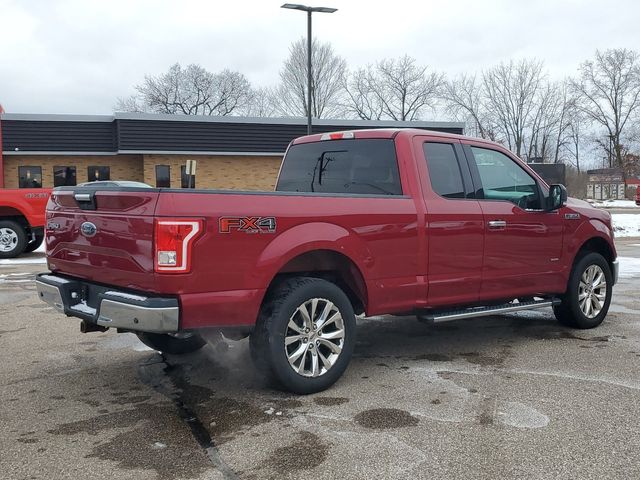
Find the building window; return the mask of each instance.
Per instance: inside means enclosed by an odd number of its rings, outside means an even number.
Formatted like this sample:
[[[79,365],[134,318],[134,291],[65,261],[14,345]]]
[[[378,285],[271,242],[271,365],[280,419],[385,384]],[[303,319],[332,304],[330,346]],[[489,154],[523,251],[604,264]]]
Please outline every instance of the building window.
[[[75,186],[77,182],[76,181],[76,166],[54,166],[53,169],[54,183],[54,187],[65,186]]]
[[[161,188],[171,188],[170,175],[170,165],[155,165],[156,183],[156,187]]]
[[[39,166],[19,166],[19,188],[42,188],[42,168]]]
[[[181,187],[184,188],[189,188],[189,177],[190,176],[185,173],[186,169],[186,165],[182,165],[181,168]],[[196,184],[195,175],[191,175],[191,188],[196,188]]]
[[[88,182],[97,181],[105,181],[110,180],[110,167],[106,166],[88,166]]]

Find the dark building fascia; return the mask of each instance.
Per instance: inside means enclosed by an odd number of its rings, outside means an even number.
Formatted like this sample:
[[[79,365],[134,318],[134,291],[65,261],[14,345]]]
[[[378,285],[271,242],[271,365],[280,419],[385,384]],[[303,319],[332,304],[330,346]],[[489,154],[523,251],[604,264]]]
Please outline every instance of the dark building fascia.
[[[83,116],[71,115],[3,114],[0,118],[0,125],[3,143],[2,150],[4,154],[95,154],[122,153],[261,154],[282,155],[290,141],[306,134],[306,119],[296,118],[271,118],[219,117],[118,113],[114,115],[97,115]],[[371,128],[415,128],[463,135],[464,124],[456,122],[412,122],[333,120],[314,120],[313,133]]]

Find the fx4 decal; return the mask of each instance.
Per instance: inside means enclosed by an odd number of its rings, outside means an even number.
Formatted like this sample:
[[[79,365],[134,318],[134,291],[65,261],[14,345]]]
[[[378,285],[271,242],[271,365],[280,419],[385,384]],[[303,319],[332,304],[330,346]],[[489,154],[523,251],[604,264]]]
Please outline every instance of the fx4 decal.
[[[233,231],[238,231],[248,233],[276,233],[276,217],[220,217],[219,222],[219,233],[230,233]]]

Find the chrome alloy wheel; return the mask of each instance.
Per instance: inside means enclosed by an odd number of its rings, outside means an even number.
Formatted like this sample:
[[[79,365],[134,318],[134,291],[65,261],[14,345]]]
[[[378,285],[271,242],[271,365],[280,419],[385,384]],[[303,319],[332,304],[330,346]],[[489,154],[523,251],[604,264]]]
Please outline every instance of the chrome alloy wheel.
[[[0,228],[0,252],[4,252],[4,253],[13,251],[16,247],[18,243],[18,236],[16,232],[12,229],[4,227],[6,228]]]
[[[578,292],[578,300],[581,311],[588,318],[594,318],[601,312],[605,302],[607,294],[607,284],[604,272],[600,266],[595,264],[589,266],[583,273],[579,283]]]
[[[314,298],[305,302],[297,308],[289,320],[285,334],[284,349],[291,367],[297,374],[307,377],[317,377],[326,373],[337,361],[343,349],[345,337],[345,330],[344,321],[340,311],[334,303],[326,299],[320,298]]]

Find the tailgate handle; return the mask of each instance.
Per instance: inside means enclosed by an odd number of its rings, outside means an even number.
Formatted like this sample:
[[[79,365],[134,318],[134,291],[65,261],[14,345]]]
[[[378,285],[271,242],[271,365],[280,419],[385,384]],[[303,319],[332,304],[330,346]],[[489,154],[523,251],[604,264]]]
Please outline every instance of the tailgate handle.
[[[80,209],[87,210],[96,210],[97,208],[95,194],[95,192],[77,192],[79,193],[74,193],[74,197]]]
[[[91,194],[87,193],[76,193],[74,196],[75,200],[78,202],[91,202]]]

